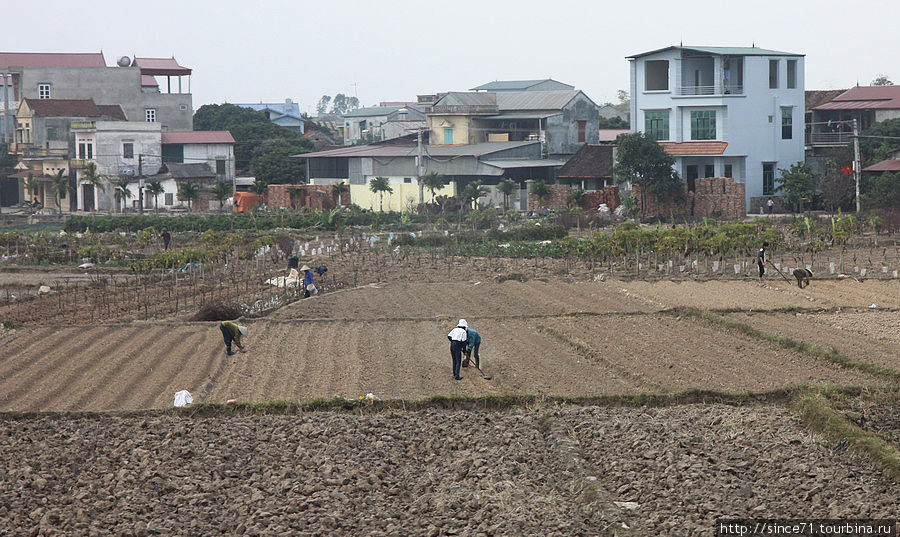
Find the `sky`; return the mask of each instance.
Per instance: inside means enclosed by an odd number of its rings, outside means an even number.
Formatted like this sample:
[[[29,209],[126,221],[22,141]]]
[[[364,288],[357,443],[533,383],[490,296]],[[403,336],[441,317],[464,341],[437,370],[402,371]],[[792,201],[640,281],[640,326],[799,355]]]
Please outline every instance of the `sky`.
[[[321,95],[356,95],[365,107],[383,101],[414,101],[419,94],[464,90],[494,80],[554,78],[582,90],[597,103],[616,102],[617,90],[629,87],[627,56],[672,45],[749,46],[806,54],[806,89],[837,89],[868,83],[881,73],[900,84],[900,43],[895,28],[900,16],[900,1],[758,0],[739,2],[695,0],[650,0],[627,2],[552,0],[464,0],[433,2],[397,0],[292,1],[260,0],[242,3],[204,0],[158,0],[149,4],[106,0],[44,0],[39,14],[31,11],[32,23],[6,25],[0,37],[0,50],[19,52],[103,52],[111,67],[119,56],[172,57],[193,70],[191,85],[195,110],[205,103],[278,102],[290,97],[313,116]]]

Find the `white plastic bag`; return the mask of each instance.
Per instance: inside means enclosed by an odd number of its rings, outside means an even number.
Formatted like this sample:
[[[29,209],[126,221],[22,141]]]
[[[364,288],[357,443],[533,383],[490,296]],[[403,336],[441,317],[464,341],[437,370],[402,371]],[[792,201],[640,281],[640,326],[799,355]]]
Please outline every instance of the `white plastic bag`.
[[[174,401],[174,407],[184,407],[188,405],[192,404],[193,400],[192,394],[186,390],[181,390],[175,394]]]

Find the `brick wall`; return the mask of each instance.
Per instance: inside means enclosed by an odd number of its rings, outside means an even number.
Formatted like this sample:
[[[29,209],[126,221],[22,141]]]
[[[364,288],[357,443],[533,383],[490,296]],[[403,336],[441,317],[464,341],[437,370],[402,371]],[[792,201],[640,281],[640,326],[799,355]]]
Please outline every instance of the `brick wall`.
[[[643,201],[643,209],[642,214],[646,216],[693,216],[712,217],[716,216],[727,217],[743,217],[746,213],[744,184],[736,182],[733,178],[697,178],[695,182],[695,192],[688,192],[686,183],[684,186],[686,202],[676,203],[671,201],[659,202],[649,191],[643,195],[640,185],[633,185],[633,193],[637,199],[640,209]]]
[[[307,185],[273,184],[268,186],[268,203],[272,207],[295,209],[307,208],[313,210],[323,210],[335,208],[335,199],[333,193],[333,187],[329,185]],[[349,192],[341,194],[341,204],[346,205],[350,203]]]
[[[537,209],[542,206],[549,209],[554,209],[568,206],[569,202],[569,196],[574,189],[571,185],[547,185],[550,194],[544,199],[543,203],[533,194],[529,194],[529,208],[533,209]],[[620,203],[618,192],[618,186],[608,186],[599,190],[593,191],[586,191],[584,199],[583,205],[591,210],[595,210],[601,203],[606,203],[612,212]]]

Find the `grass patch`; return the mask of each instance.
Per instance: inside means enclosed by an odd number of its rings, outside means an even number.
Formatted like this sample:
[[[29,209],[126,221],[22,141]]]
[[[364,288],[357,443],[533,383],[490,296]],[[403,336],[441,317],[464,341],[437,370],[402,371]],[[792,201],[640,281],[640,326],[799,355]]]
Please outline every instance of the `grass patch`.
[[[691,308],[674,308],[664,313],[682,315],[702,319],[720,326],[738,331],[746,335],[780,345],[785,348],[834,363],[842,367],[856,369],[866,373],[896,381],[900,381],[900,371],[878,365],[858,361],[845,356],[833,347],[826,348],[785,337],[767,333],[756,329],[749,325],[732,320],[708,311]]]
[[[831,440],[839,442],[846,441],[851,449],[863,455],[872,459],[883,466],[890,477],[895,480],[900,480],[900,451],[896,448],[876,435],[866,431],[847,420],[843,415],[829,407],[825,398],[820,394],[807,394],[797,399],[794,404],[800,412],[802,420],[809,426]]]

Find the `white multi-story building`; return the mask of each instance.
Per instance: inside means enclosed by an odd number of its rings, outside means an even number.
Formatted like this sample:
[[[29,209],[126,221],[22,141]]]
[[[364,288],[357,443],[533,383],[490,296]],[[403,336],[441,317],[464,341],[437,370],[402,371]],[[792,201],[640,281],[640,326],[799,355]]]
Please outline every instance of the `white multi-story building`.
[[[676,161],[676,170],[692,189],[694,179],[702,177],[732,177],[745,183],[746,205],[750,210],[751,198],[773,195],[781,170],[804,160],[804,55],[762,49],[755,47],[701,47],[673,46],[629,57],[631,86],[631,131],[643,131],[658,141]]]

